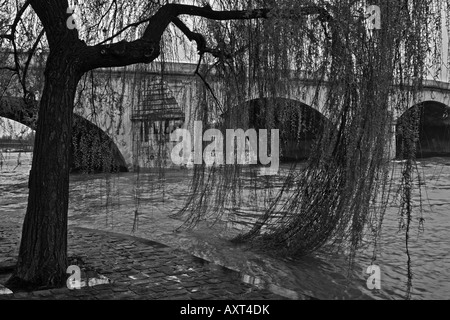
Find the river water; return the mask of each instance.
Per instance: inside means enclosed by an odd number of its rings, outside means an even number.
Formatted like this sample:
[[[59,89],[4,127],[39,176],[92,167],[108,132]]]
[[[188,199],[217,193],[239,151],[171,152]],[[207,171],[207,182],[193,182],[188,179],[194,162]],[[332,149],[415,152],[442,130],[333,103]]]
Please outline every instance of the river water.
[[[372,262],[372,249],[370,243],[359,251],[354,268],[349,271],[345,255],[329,254],[320,251],[308,257],[296,258],[282,258],[228,242],[228,233],[203,225],[193,230],[177,229],[183,221],[168,217],[181,208],[188,193],[192,170],[165,170],[163,177],[158,173],[125,173],[110,175],[72,175],[70,187],[69,225],[130,234],[156,241],[185,250],[197,256],[240,272],[243,281],[265,286],[289,299],[296,299],[303,293],[322,299],[404,299],[408,296],[407,275],[407,257],[405,253],[405,238],[398,226],[398,206],[395,201],[389,206],[385,216],[375,264],[381,268],[381,290],[371,290],[367,289],[365,271]],[[425,220],[424,230],[420,230],[418,220],[412,219],[409,248],[413,276],[410,299],[450,299],[450,180],[450,158],[429,158],[418,163],[421,180],[422,213]],[[32,153],[1,153],[0,158],[0,221],[7,219],[15,222],[22,223],[26,207],[28,190],[27,185]],[[392,162],[394,178],[399,176],[399,163]],[[420,205],[420,196],[417,189],[413,198],[416,206]]]

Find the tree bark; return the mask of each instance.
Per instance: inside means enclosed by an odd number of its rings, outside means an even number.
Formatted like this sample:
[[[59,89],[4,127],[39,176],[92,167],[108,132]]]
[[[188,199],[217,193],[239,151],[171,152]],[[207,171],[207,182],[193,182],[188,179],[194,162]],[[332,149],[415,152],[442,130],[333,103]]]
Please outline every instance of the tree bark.
[[[31,288],[60,286],[66,282],[67,254],[67,221],[69,186],[69,158],[72,130],[73,104],[77,85],[81,77],[81,72],[77,70],[74,48],[67,47],[49,55],[45,72],[45,84],[40,104],[36,135],[35,145],[29,181],[29,194],[27,210],[24,222],[17,266],[15,272],[8,282],[9,287]]]

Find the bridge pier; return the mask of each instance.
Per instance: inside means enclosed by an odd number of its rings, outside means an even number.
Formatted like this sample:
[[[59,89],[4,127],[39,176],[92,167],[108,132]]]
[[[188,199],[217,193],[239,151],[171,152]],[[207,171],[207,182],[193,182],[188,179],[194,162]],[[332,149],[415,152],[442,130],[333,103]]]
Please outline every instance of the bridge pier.
[[[388,159],[391,161],[396,159],[396,151],[397,153],[396,146],[396,138],[395,127],[394,127],[390,135],[390,139],[388,149]]]
[[[395,120],[393,115],[391,115],[390,126],[389,139],[387,147],[387,153],[389,162],[390,161],[394,160],[396,157],[396,133],[397,121]]]

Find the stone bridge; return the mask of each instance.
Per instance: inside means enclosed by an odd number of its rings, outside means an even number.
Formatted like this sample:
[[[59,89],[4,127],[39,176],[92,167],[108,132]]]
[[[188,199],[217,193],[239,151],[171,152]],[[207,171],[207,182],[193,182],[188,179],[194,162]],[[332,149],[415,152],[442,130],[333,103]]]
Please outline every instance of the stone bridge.
[[[153,63],[147,66],[135,66],[119,69],[97,70],[92,74],[88,74],[80,84],[78,99],[76,101],[73,139],[78,146],[84,142],[92,146],[93,142],[85,137],[94,136],[95,143],[101,143],[113,156],[116,166],[124,170],[157,166],[156,161],[167,161],[163,165],[171,166],[169,155],[170,149],[169,134],[177,128],[183,127],[192,130],[193,121],[196,117],[195,110],[205,89],[198,83],[202,80],[195,74],[197,65],[189,63]],[[290,160],[301,159],[307,157],[310,145],[318,129],[327,116],[323,109],[326,86],[320,89],[318,99],[314,99],[316,84],[304,75],[289,76],[289,90],[280,90],[277,96],[262,95],[256,89],[246,89],[242,114],[256,125],[256,120],[250,120],[265,112],[269,103],[276,109],[285,108],[298,111],[309,123],[309,127],[304,130],[302,141],[294,147],[289,138],[282,141],[283,159]],[[408,102],[410,107],[419,107],[421,111],[421,126],[418,156],[450,155],[450,83],[435,81],[426,81],[420,100]],[[32,127],[37,109],[35,105],[26,106],[21,98],[11,96],[2,98],[0,106],[0,116],[12,119]],[[395,126],[408,116],[408,111],[403,114],[393,111],[393,140],[392,156],[395,157]],[[210,84],[218,100],[223,102],[220,78]],[[83,147],[75,148],[72,152],[74,159],[82,151]],[[282,121],[274,124],[282,129],[284,125]],[[101,154],[90,154],[91,158],[99,158]],[[225,116],[217,112],[217,119]],[[72,167],[83,167],[81,162]]]

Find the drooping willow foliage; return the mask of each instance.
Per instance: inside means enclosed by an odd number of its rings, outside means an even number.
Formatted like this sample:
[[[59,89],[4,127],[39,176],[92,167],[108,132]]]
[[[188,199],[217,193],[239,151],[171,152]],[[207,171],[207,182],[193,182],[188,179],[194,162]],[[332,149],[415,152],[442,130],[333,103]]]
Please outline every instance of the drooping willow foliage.
[[[195,165],[190,197],[182,210],[173,216],[184,218],[188,227],[204,221],[233,223],[240,220],[248,222],[234,240],[253,242],[289,255],[307,254],[325,246],[336,248],[343,244],[350,246],[352,256],[367,234],[377,242],[389,196],[389,161],[392,157],[395,119],[421,101],[421,92],[425,78],[439,78],[441,66],[447,64],[442,44],[447,40],[449,3],[445,0],[390,1],[386,0],[360,1],[340,0],[318,1],[278,0],[215,0],[208,3],[215,10],[242,10],[271,7],[269,18],[259,19],[219,21],[187,16],[180,17],[193,31],[203,35],[210,50],[197,56],[183,34],[170,26],[163,38],[161,58],[149,66],[139,65],[120,69],[92,71],[86,74],[80,82],[74,111],[89,121],[75,120],[73,147],[73,166],[87,172],[117,170],[124,166],[114,145],[124,143],[127,129],[122,122],[128,118],[136,125],[131,134],[135,169],[137,173],[136,214],[139,208],[140,169],[147,166],[158,167],[162,179],[165,167],[170,166],[168,135],[179,126],[192,129],[194,120],[201,121],[204,131],[210,128],[227,129],[280,129],[280,157],[288,158],[308,148],[307,163],[280,170],[276,176],[261,176],[260,165],[227,164],[220,166]],[[89,44],[136,39],[144,30],[146,21],[164,2],[125,0],[112,2],[80,1],[80,39]],[[405,159],[400,192],[403,196],[400,217],[408,239],[410,223],[414,216],[411,202],[419,116],[413,112],[401,125],[402,147],[397,153]],[[184,98],[194,108],[182,110],[188,116],[180,115],[173,99],[177,96],[166,80],[172,61],[198,61],[196,89]],[[30,13],[22,28],[15,44],[45,57],[46,42],[42,27],[34,14]],[[21,61],[7,60],[18,70],[9,70],[21,80],[10,95],[30,97],[30,93],[41,90],[42,82],[28,76],[27,58],[25,54]],[[381,29],[371,29],[366,9],[368,5],[379,6]],[[306,14],[304,8],[313,5],[322,8],[318,14]],[[1,16],[1,30],[11,23],[7,17],[16,9]],[[4,72],[0,78],[3,87],[9,87],[9,75]],[[2,42],[2,51],[11,49]],[[103,129],[107,135],[95,129],[94,125]],[[206,5],[194,0],[195,5]]]
[[[206,220],[238,220],[243,206],[247,206],[247,212],[257,213],[251,225],[234,239],[238,241],[251,241],[287,254],[307,254],[325,246],[335,248],[343,244],[350,247],[353,256],[365,236],[372,236],[375,243],[380,232],[389,192],[389,161],[393,156],[393,138],[395,134],[395,119],[421,100],[422,86],[425,78],[438,76],[441,65],[447,62],[442,60],[443,17],[448,13],[447,4],[442,1],[327,1],[318,3],[328,10],[329,16],[305,16],[301,14],[302,1],[252,1],[247,4],[251,8],[269,6],[275,3],[277,9],[269,20],[261,20],[220,22],[210,21],[198,25],[198,32],[208,32],[210,42],[223,49],[202,73],[208,83],[222,82],[216,89],[207,87],[202,93],[196,117],[203,122],[204,130],[215,126],[224,129],[257,127],[254,117],[260,117],[259,124],[264,123],[266,128],[279,128],[281,133],[297,131],[296,142],[300,144],[307,131],[299,108],[293,111],[291,100],[301,100],[324,114],[323,129],[312,144],[312,151],[304,168],[293,167],[284,175],[275,178],[258,176],[258,168],[236,165],[214,166],[196,165],[191,197],[179,215],[187,219],[187,226]],[[409,118],[402,125],[403,149],[397,152],[405,159],[401,186],[402,202],[400,215],[401,225],[408,239],[410,222],[414,217],[412,202],[413,175],[418,135],[418,115]],[[381,29],[369,29],[365,5],[378,5],[381,10]],[[248,111],[248,100],[266,100],[265,112]]]

